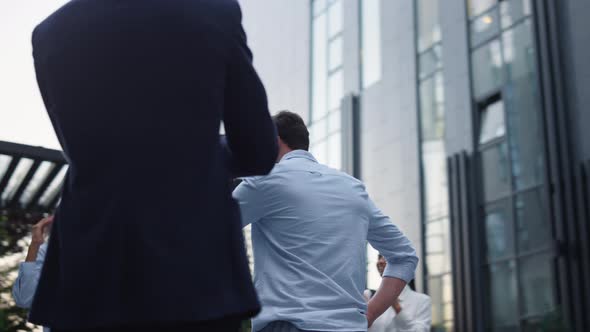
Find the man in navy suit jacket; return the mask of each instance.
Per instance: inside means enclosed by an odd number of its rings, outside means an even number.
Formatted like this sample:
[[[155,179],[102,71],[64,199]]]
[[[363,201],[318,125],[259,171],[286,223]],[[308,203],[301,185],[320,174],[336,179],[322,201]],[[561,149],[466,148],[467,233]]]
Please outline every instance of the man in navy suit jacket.
[[[267,174],[272,168],[277,157],[277,135],[268,111],[265,90],[252,65],[252,59],[241,24],[241,12],[236,0],[73,0],[44,20],[33,32],[34,59],[38,82],[47,110],[70,166],[54,225],[44,267],[30,316],[32,322],[51,327],[53,331],[135,331],[196,331],[237,330],[240,320],[255,315],[260,309],[250,277],[243,241],[238,207],[231,197],[230,177]],[[227,142],[219,139],[220,121],[226,126]]]

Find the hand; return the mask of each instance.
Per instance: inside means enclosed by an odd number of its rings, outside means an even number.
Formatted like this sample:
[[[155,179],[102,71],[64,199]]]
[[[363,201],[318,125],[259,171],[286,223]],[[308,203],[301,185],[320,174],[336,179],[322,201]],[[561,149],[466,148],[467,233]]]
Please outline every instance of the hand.
[[[393,305],[392,307],[396,313],[397,314],[399,314],[402,310],[402,308],[400,304],[399,300],[396,300]]]
[[[39,245],[39,246],[45,242],[45,238],[48,232],[48,230],[49,226],[53,223],[54,217],[52,216],[48,216],[50,217],[44,218],[32,227],[32,238],[31,245]]]

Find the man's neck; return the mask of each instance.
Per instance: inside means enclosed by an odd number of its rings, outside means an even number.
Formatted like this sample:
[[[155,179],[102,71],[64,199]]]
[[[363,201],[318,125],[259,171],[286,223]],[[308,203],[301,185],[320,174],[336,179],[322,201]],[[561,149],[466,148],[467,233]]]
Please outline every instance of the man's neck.
[[[295,150],[289,149],[280,149],[277,159],[277,163],[281,161],[285,155]]]

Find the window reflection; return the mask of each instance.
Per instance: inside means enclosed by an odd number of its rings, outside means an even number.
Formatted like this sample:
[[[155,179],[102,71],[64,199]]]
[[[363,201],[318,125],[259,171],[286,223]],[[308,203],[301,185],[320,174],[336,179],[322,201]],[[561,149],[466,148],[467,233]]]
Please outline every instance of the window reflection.
[[[334,36],[342,31],[342,19],[343,21],[342,12],[342,2],[339,0],[333,2],[330,6],[328,10],[329,16],[329,24],[328,28],[329,34],[329,38]]]
[[[342,70],[337,71],[339,72],[334,73],[329,77],[328,88],[329,89],[328,94],[328,106],[330,110],[333,110],[340,107],[341,102],[343,95],[343,79]]]
[[[498,10],[496,9],[490,11],[479,17],[471,22],[470,27],[471,45],[475,46],[490,39],[499,33],[500,29],[500,22]]]
[[[368,87],[381,79],[381,19],[380,4],[382,0],[362,0],[362,28],[362,76],[363,87]]]
[[[545,247],[546,248],[551,247],[551,234],[550,229],[547,225],[547,202],[543,194],[540,190],[533,190],[517,196],[515,204],[516,211],[517,239],[518,249],[521,253]]]
[[[469,16],[472,17],[479,15],[487,10],[497,3],[497,0],[467,0],[469,13]]]
[[[522,259],[521,264],[521,270],[520,285],[522,285],[523,301],[523,314],[530,316],[547,314],[555,309],[553,274],[553,263],[551,257],[543,255],[539,255]]]
[[[518,320],[517,294],[518,294],[515,269],[516,264],[512,261],[501,263],[493,264],[487,267],[487,275],[489,283],[488,295],[489,303],[489,310],[488,312],[489,318],[487,322],[490,327],[504,328],[508,330],[517,326]]]
[[[488,148],[481,152],[484,202],[488,202],[493,201],[508,195],[510,192],[510,181],[507,143],[501,143]]]
[[[419,14],[417,17],[418,39],[418,48],[419,52],[422,52],[441,41],[442,35],[439,20],[439,10],[440,0],[417,0],[417,9]]]
[[[429,75],[442,68],[442,45],[438,44],[423,52],[419,57],[419,68],[420,72],[419,75],[422,80]]]
[[[331,71],[341,66],[343,61],[342,56],[342,37],[339,37],[330,42],[329,51],[329,70]]]
[[[313,88],[312,99],[313,100],[312,115],[314,119],[320,119],[327,111],[327,76],[328,72],[327,65],[327,35],[326,26],[327,22],[325,13],[314,19],[313,26],[313,42],[312,75],[312,84]]]
[[[422,138],[424,140],[439,140],[443,138],[444,130],[444,85],[442,72],[438,72],[432,77],[425,80],[420,83],[420,107]]]
[[[486,248],[486,254],[488,261],[493,261],[497,259],[509,256],[514,255],[513,236],[513,224],[511,220],[511,206],[509,200],[504,200],[499,203],[489,206],[486,211],[485,220]]]
[[[532,14],[532,5],[531,0],[505,0],[500,2],[500,7],[502,27],[507,28],[521,19]]]
[[[502,58],[500,42],[495,40],[475,50],[472,55],[472,64],[471,64],[473,76],[474,94],[476,98],[482,97],[496,89],[503,83],[504,78],[502,62]]]
[[[487,143],[496,139],[504,137],[506,131],[504,111],[504,103],[500,100],[490,105],[485,108],[481,115],[480,133],[479,144],[483,145]]]

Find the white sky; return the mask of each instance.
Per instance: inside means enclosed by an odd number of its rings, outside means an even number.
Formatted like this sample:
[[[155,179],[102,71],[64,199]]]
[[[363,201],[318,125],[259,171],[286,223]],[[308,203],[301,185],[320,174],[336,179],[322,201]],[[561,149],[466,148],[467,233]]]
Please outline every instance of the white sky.
[[[66,0],[0,0],[0,140],[16,142],[53,148],[60,148],[41,99],[36,82],[32,59],[31,36],[34,27],[47,16],[68,1]]]

